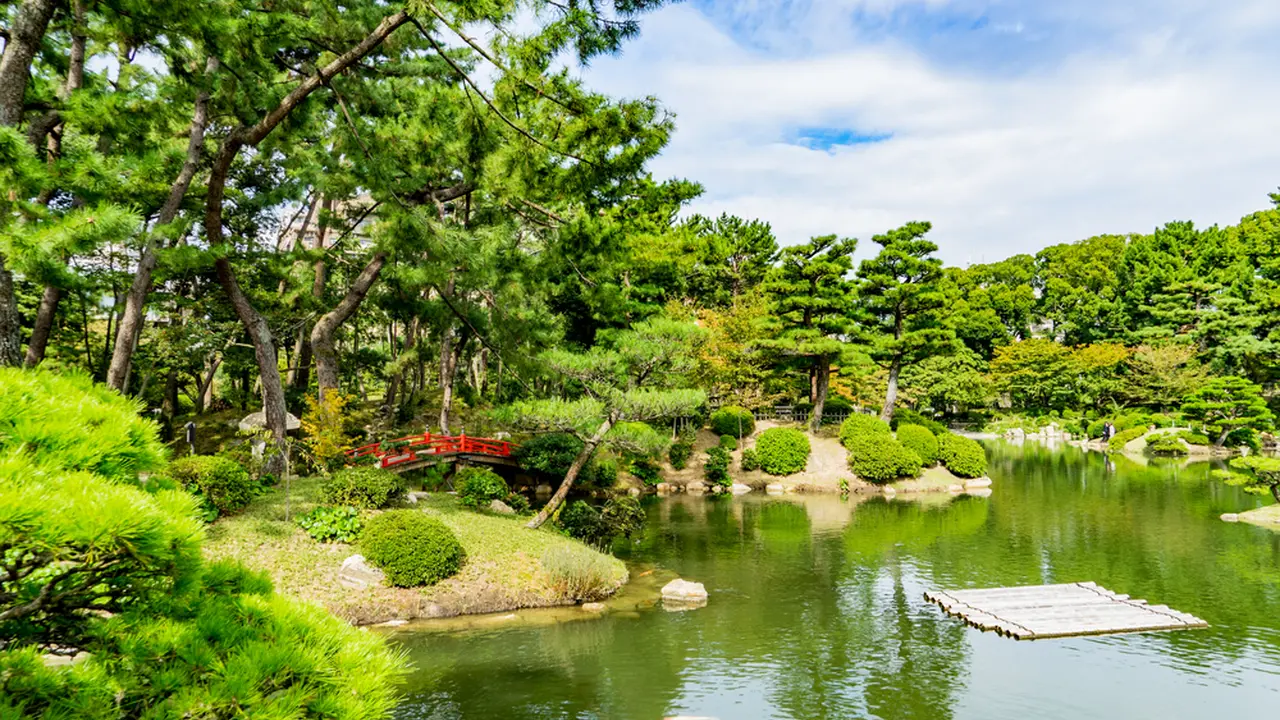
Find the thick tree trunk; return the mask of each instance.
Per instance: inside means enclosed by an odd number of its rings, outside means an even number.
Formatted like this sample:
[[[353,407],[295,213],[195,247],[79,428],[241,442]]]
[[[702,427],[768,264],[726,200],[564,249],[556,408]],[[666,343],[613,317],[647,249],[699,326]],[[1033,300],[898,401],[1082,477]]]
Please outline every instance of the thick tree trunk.
[[[339,369],[334,337],[336,331],[358,308],[377,279],[386,262],[386,253],[378,253],[370,261],[353,282],[346,295],[335,308],[320,318],[313,329],[310,340],[314,353],[319,389],[319,396],[323,400],[326,393],[339,390]]]
[[[1224,447],[1227,439],[1232,429],[1228,427],[1229,428],[1224,429],[1215,443],[1215,446],[1220,448]]]
[[[158,262],[155,234],[157,228],[167,225],[175,219],[197,170],[202,151],[208,115],[209,92],[201,92],[196,98],[185,161],[157,218],[144,249],[127,295],[106,380],[108,385],[119,390],[123,388],[130,370],[132,357],[136,350],[144,322],[145,303],[152,286],[153,273]],[[210,58],[206,65],[206,74],[211,74],[217,69],[217,60]]]
[[[453,387],[456,377],[459,349],[452,341],[452,327],[442,340],[440,364],[440,383],[442,391],[441,409],[439,419],[442,433],[447,435],[450,431],[448,426],[453,396]]]
[[[303,331],[299,335],[296,351],[297,361],[291,374],[290,381],[291,386],[295,391],[303,392],[308,388],[310,381],[310,371],[314,353],[310,333]],[[327,265],[323,259],[317,259],[313,267],[313,279],[312,296],[318,303],[323,297],[327,281]],[[329,216],[333,206],[332,200],[327,198],[323,202],[323,209],[312,250],[323,251],[325,247]],[[320,394],[322,398],[324,393],[322,388]]]
[[[889,375],[885,401],[880,414],[880,419],[887,423],[891,421],[895,408],[898,391],[898,382],[901,369],[901,360],[895,359],[891,365]]]
[[[44,289],[29,342],[25,359],[24,366],[28,368],[34,368],[43,361],[48,343],[56,317],[58,304],[61,296],[61,291],[57,286],[49,285]]]
[[[167,373],[161,409],[162,429],[163,436],[166,441],[171,440],[173,436],[173,423],[178,410],[179,375],[175,369],[170,368]]]
[[[559,487],[548,502],[525,527],[532,529],[537,529],[548,520],[565,500],[574,482],[614,423],[613,418],[607,418],[591,438],[586,441],[582,450],[571,465]]]
[[[810,429],[815,434],[820,430],[829,389],[830,371],[830,360],[824,356],[818,359],[814,367],[814,399],[812,412],[810,420]]]

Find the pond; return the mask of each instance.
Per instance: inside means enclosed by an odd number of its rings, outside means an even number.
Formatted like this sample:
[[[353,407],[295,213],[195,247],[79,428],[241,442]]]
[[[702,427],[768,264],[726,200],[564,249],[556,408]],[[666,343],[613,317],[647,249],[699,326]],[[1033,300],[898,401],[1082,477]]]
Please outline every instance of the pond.
[[[1210,464],[1113,462],[1096,453],[991,443],[993,495],[987,498],[844,501],[831,497],[665,498],[649,503],[646,536],[621,552],[640,579],[605,617],[575,622],[543,622],[536,616],[415,627],[394,634],[416,663],[398,717],[408,719],[632,718],[650,720],[677,715],[732,719],[777,718],[1274,718],[1280,705],[1280,533],[1218,520],[1220,514],[1256,507],[1258,500],[1210,478]],[[1020,642],[967,627],[922,600],[928,588],[987,587],[1086,580],[1195,615],[1213,625],[1207,630]],[[658,607],[627,611],[646,582],[675,575],[705,583],[712,598],[707,608],[670,614]]]

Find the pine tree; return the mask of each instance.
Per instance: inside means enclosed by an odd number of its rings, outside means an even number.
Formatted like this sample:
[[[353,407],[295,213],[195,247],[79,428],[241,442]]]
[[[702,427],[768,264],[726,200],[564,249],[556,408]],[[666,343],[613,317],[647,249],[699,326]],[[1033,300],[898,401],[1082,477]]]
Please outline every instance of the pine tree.
[[[1186,399],[1182,407],[1184,417],[1203,426],[1206,430],[1217,435],[1216,446],[1223,447],[1230,432],[1243,427],[1261,431],[1271,429],[1274,415],[1269,409],[1260,387],[1241,377],[1227,376],[1212,379]]]

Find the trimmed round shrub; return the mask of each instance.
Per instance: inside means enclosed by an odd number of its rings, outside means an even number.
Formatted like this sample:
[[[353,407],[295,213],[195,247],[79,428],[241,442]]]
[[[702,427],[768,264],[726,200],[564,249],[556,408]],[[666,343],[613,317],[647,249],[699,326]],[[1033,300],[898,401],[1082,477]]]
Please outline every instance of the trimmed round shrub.
[[[557,523],[570,537],[591,543],[599,536],[601,530],[600,523],[599,511],[583,500],[577,500],[567,505],[558,514]]]
[[[951,473],[962,478],[976,478],[985,476],[987,472],[987,458],[984,448],[977,441],[950,433],[939,437],[939,459]]]
[[[1146,425],[1127,429],[1119,432],[1108,441],[1108,450],[1115,452],[1123,451],[1126,444],[1141,437],[1149,431]]]
[[[770,475],[783,476],[800,472],[805,469],[810,451],[810,444],[808,438],[802,431],[788,428],[773,428],[762,433],[756,442],[755,451],[761,468]]]
[[[738,442],[736,438],[731,435],[722,435],[719,440],[719,445],[727,450],[732,451],[736,450],[738,446]]]
[[[505,480],[494,472],[486,468],[464,468],[458,472],[455,481],[455,486],[459,499],[463,505],[474,508],[487,508],[493,500],[504,500],[510,495],[510,490]]]
[[[729,435],[739,438],[746,437],[752,434],[755,428],[755,422],[753,414],[747,409],[736,406],[727,406],[719,409],[712,414],[710,420],[711,429],[719,436]]]
[[[668,458],[673,468],[677,470],[682,470],[686,468],[693,451],[693,444],[684,442],[677,442],[672,445],[668,452]]]
[[[913,478],[919,475],[921,468],[921,459],[916,453],[888,434],[873,433],[852,438],[848,446],[850,469],[863,480],[879,484],[888,483],[901,478]]]
[[[457,573],[465,558],[465,552],[453,532],[440,521],[417,510],[393,510],[376,515],[367,522],[359,541],[359,548],[368,561],[385,572],[387,581],[392,585],[400,587],[412,587],[430,585]]]
[[[1177,433],[1177,437],[1191,445],[1210,446],[1213,441],[1206,435],[1188,430],[1184,430]]]
[[[730,454],[728,450],[721,446],[714,446],[707,450],[707,460],[704,466],[704,477],[710,484],[727,487],[731,484],[731,479],[729,474]]]
[[[945,425],[911,408],[900,407],[895,409],[891,423],[892,429],[896,431],[902,424],[907,424],[923,426],[936,436],[949,431]]]
[[[748,472],[760,469],[760,464],[758,456],[754,448],[743,449],[740,463],[741,469]]]
[[[930,467],[937,463],[938,456],[938,441],[935,435],[927,428],[919,425],[909,424],[900,424],[897,429],[896,438],[902,445],[915,452],[923,466]]]
[[[1146,448],[1146,452],[1154,455],[1167,456],[1180,456],[1189,454],[1189,449],[1177,435],[1173,434],[1162,434],[1156,436],[1151,439]]]
[[[191,456],[171,462],[166,472],[170,478],[184,486],[187,490],[201,497],[207,506],[220,516],[232,514],[246,506],[258,492],[260,487],[243,467],[228,458],[216,456]]]
[[[846,419],[841,425],[839,435],[842,445],[848,448],[852,439],[857,437],[875,434],[884,435],[891,435],[890,426],[875,416],[857,413]]]
[[[402,491],[399,476],[385,469],[369,466],[358,466],[338,470],[322,484],[321,493],[326,502],[341,506],[350,506],[363,509],[376,509],[384,507],[399,495]]]

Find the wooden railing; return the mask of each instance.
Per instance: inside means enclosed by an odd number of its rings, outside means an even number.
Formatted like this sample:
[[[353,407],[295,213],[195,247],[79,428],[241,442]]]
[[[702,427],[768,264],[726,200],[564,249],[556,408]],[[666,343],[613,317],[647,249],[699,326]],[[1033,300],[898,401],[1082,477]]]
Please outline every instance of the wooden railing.
[[[392,441],[367,445],[345,451],[348,462],[354,462],[371,457],[376,458],[378,465],[383,468],[390,468],[434,456],[463,454],[482,455],[504,458],[511,457],[517,445],[504,440],[463,436],[434,435],[429,432],[400,438]]]

